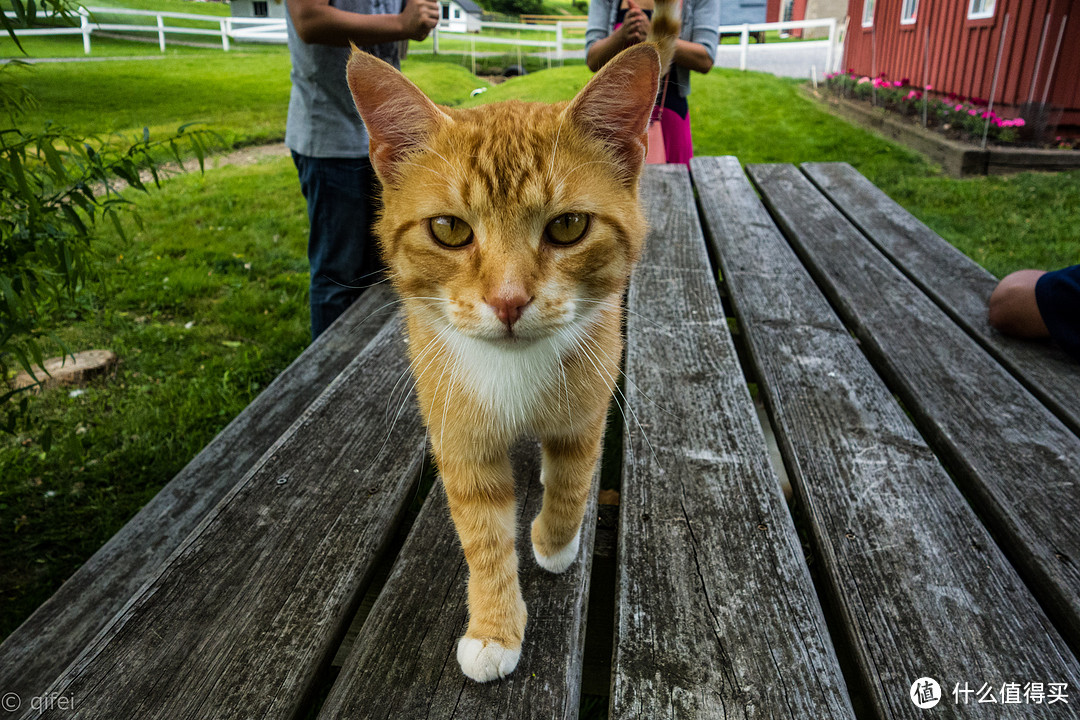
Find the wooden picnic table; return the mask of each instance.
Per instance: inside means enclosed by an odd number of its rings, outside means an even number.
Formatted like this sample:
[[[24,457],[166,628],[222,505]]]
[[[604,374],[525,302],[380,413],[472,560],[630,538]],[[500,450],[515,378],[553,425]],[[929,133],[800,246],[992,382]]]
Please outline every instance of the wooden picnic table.
[[[455,659],[456,638],[465,630],[467,568],[426,453],[426,437],[411,395],[400,320],[386,288],[371,289],[0,647],[0,718],[576,718],[583,692],[609,694],[611,718],[923,718],[919,702],[939,698],[940,717],[1080,718],[1080,367],[1050,345],[1009,341],[987,327],[985,304],[995,281],[844,163],[742,166],[729,156],[647,169],[641,189],[652,231],[628,292],[627,347],[614,444],[604,471],[619,482],[619,506],[591,504],[578,563],[558,577],[538,568],[520,530],[521,584],[530,614],[521,663],[507,679],[482,685],[463,678]],[[538,447],[526,439],[514,451],[522,530],[540,506]],[[785,502],[777,472],[790,478],[794,497]],[[780,458],[770,458],[766,435],[775,436]]]

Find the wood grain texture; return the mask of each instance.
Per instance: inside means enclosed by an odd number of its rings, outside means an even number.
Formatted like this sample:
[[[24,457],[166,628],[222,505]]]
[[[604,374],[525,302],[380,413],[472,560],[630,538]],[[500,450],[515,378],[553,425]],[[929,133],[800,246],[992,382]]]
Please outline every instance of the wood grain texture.
[[[709,239],[719,263],[792,480],[806,513],[829,593],[839,610],[877,717],[921,719],[923,713],[907,697],[912,683],[922,676],[934,677],[950,693],[955,683],[1025,682],[1018,678],[1053,677],[1072,684],[1080,671],[1068,648],[858,347],[770,219],[735,158],[696,158],[691,164]],[[1072,717],[1072,710],[1032,706],[1025,717]],[[986,717],[986,706],[953,707],[956,717]]]
[[[410,497],[424,452],[425,435],[412,400],[388,408],[388,394],[407,368],[400,320],[388,324],[192,532],[160,570],[60,678],[54,689],[73,699],[76,711],[47,711],[42,717],[69,718],[294,718],[319,669],[327,664],[355,609],[376,558],[394,530],[397,519]]]
[[[858,228],[906,275],[1006,367],[1076,433],[1080,434],[1080,365],[1053,344],[1021,340],[998,333],[988,323],[988,300],[999,280],[931,230],[889,197],[847,163],[806,163],[801,166],[804,172],[853,224]]]
[[[709,264],[685,166],[647,166],[641,193],[651,228],[644,256],[633,277],[629,295],[626,395],[629,403],[620,506],[615,668],[611,705],[613,718],[848,718],[853,713],[793,524],[767,457],[765,441],[734,350]]]
[[[368,343],[391,314],[392,292],[384,284],[368,291],[265,389],[116,534],[0,645],[0,689],[28,698],[40,695],[148,579],[154,576],[171,553],[263,453],[288,429],[301,413]]]
[[[1002,547],[1073,647],[1080,645],[1080,527],[1074,519],[1080,514],[1080,440],[881,254],[792,166],[749,166],[749,170],[774,218],[879,372],[901,398],[925,438],[950,469]]]
[[[558,576],[541,569],[534,561],[528,528],[541,507],[539,444],[525,441],[514,447],[513,458],[518,500],[518,551],[521,587],[529,615],[519,666],[505,679],[481,684],[464,677],[456,659],[457,641],[467,627],[466,583],[469,571],[452,523],[441,481],[430,493],[388,580],[319,716],[320,720],[386,718],[492,718],[577,718],[593,540],[595,532],[597,478],[585,516],[579,558],[566,572]]]

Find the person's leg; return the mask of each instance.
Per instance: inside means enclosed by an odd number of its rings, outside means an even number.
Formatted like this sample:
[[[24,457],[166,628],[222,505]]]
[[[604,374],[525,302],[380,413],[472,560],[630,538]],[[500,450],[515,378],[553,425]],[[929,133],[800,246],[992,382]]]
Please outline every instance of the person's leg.
[[[1037,282],[1046,272],[1038,270],[1021,270],[1006,276],[997,286],[989,299],[989,321],[992,327],[1005,334],[1025,338],[1049,338],[1049,332],[1040,312],[1036,300],[1035,287]]]
[[[377,191],[377,181],[368,159],[337,159],[313,158],[293,153],[303,194],[307,202],[310,229],[308,254],[311,271],[310,296],[312,339],[317,338],[366,288],[380,280],[382,266],[372,229]]]

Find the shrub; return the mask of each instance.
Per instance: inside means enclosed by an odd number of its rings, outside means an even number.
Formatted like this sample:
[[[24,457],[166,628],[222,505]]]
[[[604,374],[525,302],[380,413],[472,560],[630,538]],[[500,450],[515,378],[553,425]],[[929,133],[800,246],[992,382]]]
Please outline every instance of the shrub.
[[[82,136],[51,125],[35,130],[17,126],[24,111],[35,104],[32,94],[18,83],[13,73],[25,69],[17,64],[0,68],[0,110],[6,118],[0,122],[0,379],[6,382],[0,385],[0,430],[11,432],[28,425],[27,402],[13,402],[24,390],[9,389],[6,384],[18,366],[40,381],[33,368],[43,362],[42,342],[47,336],[66,352],[70,352],[48,331],[57,321],[78,311],[79,291],[96,278],[98,258],[93,250],[92,227],[106,219],[122,232],[120,217],[131,205],[116,189],[118,183],[146,192],[143,174],[158,182],[158,159],[166,149],[180,161],[179,142],[185,141],[202,162],[205,151],[203,132],[188,133],[182,127],[174,137],[152,142],[146,130],[141,139],[126,145]],[[64,15],[74,9],[62,0],[52,0],[50,10],[53,15]],[[13,0],[18,22],[35,16],[17,0]],[[17,44],[11,21],[5,17],[3,23]],[[43,445],[49,445],[49,434],[44,434]]]
[[[826,87],[840,96],[865,100],[874,97],[877,105],[906,116],[916,116],[922,113],[925,98],[928,125],[958,135],[964,140],[981,141],[984,131],[991,142],[1012,143],[1018,140],[1018,130],[1026,125],[1023,117],[1005,118],[989,110],[987,101],[980,98],[967,98],[951,93],[941,96],[929,96],[934,87],[918,88],[911,85],[908,78],[890,82],[883,74],[876,78],[860,76],[850,70],[846,73],[833,73],[826,75]]]

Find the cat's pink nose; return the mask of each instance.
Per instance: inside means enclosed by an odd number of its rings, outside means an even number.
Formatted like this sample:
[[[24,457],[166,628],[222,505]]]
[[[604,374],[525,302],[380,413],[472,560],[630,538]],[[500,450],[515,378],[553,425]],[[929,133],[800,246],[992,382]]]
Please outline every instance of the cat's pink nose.
[[[511,329],[520,317],[525,307],[531,303],[533,298],[520,291],[501,292],[486,301],[494,310],[499,320]]]

